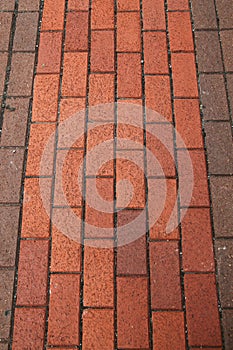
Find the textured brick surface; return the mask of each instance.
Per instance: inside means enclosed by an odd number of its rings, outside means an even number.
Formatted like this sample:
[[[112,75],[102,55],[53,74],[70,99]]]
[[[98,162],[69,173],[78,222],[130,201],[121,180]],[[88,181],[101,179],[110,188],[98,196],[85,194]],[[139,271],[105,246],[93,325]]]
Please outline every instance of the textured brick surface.
[[[0,26],[1,34],[0,45],[0,49],[3,50],[7,51],[8,49],[10,33],[11,28],[12,14],[10,13],[0,13]]]
[[[233,326],[232,328],[233,322],[233,314],[232,310],[224,310],[223,313],[223,321],[224,333],[226,349],[231,349],[233,345],[233,338],[232,333],[233,335]]]
[[[22,11],[38,11],[39,9],[40,1],[38,0],[19,0],[19,10]]]
[[[168,9],[171,10],[189,10],[189,1],[187,0],[168,0]]]
[[[117,51],[126,52],[136,52],[140,51],[141,47],[140,26],[140,13],[138,12],[126,12],[124,13],[118,13],[117,20]]]
[[[161,0],[155,2],[152,0],[144,0],[142,4],[143,4],[143,10],[144,16],[143,25],[144,29],[149,30],[165,30],[166,28],[165,17],[165,13],[164,2]]]
[[[91,70],[94,72],[113,72],[114,70],[114,44],[113,40],[114,36],[114,32],[112,31],[93,31],[91,37]]]
[[[185,12],[171,12],[168,16],[168,25],[170,37],[170,45],[171,51],[192,51],[194,50],[191,24],[190,14]],[[184,30],[185,27],[185,32]]]
[[[92,9],[91,28],[94,29],[114,29],[114,0],[93,0],[92,5]]]
[[[59,73],[60,71],[61,58],[62,38],[62,33],[56,32],[51,32],[53,33],[47,32],[42,32],[40,36],[40,41],[38,61],[37,69],[37,73]]]
[[[65,50],[68,51],[87,51],[88,49],[88,12],[72,12],[67,15],[66,31]]]
[[[14,271],[0,270],[1,285],[0,288],[0,337],[3,339],[7,339],[9,336],[10,326],[12,303],[13,288],[14,278]]]
[[[13,96],[31,96],[32,82],[34,64],[34,60],[35,58],[34,54],[28,53],[14,53],[12,57],[12,65],[9,84],[8,91],[8,95]]]
[[[3,11],[13,11],[14,9],[15,2],[14,0],[10,0],[6,1],[7,0],[1,0],[0,3],[0,10]]]
[[[38,13],[19,13],[17,18],[16,29],[14,40],[14,44],[13,49],[16,51],[35,51],[37,33],[38,17]]]
[[[46,0],[44,4],[43,16],[42,21],[42,30],[62,30],[63,28],[64,20],[65,4],[65,0],[58,0],[55,8],[54,5],[53,0]]]
[[[168,68],[167,45],[166,33],[157,32],[144,32],[144,57],[145,61],[144,68],[145,74],[162,74],[160,73],[167,74],[168,72]]]
[[[131,98],[140,98],[142,93],[141,80],[141,60],[139,54],[118,54],[118,97]]]
[[[7,53],[0,53],[0,89],[1,89],[0,93],[2,96],[4,87],[5,82],[5,78],[7,65]]]
[[[220,22],[220,27],[221,29],[226,28],[232,28],[233,26],[233,11],[230,0],[225,0],[223,3],[221,0],[217,0],[216,3],[217,8]]]
[[[215,29],[217,28],[217,24],[216,17],[214,0],[208,0],[204,2],[200,0],[192,0],[192,6],[194,18],[195,28],[200,29]]]
[[[232,50],[233,44],[232,36],[233,34],[233,30],[228,30],[230,31],[221,32],[221,39],[223,51],[223,54],[225,66],[226,71],[232,71],[233,69],[233,63],[232,59],[233,49]]]

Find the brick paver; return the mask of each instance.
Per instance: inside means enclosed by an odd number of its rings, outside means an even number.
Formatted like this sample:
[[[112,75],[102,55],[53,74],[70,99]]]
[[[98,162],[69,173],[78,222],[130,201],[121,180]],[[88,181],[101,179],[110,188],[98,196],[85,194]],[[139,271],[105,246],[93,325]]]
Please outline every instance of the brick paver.
[[[1,102],[0,133],[0,213],[2,236],[0,251],[0,337],[0,350],[47,349],[152,349],[232,349],[232,253],[232,138],[231,127],[233,102],[232,75],[232,7],[229,0],[157,0],[90,0],[58,0],[55,7],[52,0],[0,0],[0,98]],[[98,155],[92,153],[103,145]]]

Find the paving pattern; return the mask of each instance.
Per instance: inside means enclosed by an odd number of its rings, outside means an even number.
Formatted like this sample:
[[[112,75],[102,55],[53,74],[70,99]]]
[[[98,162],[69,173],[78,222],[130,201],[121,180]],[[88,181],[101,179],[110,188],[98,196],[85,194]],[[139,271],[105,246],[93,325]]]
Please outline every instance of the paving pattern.
[[[232,179],[233,169],[232,134],[233,84],[232,53],[233,9],[230,0],[129,0],[56,0],[56,7],[53,0],[0,0],[0,92],[1,108],[0,173],[1,177],[0,194],[1,239],[0,254],[0,350],[47,349],[125,349],[233,349],[233,310]],[[101,208],[96,198],[97,191],[102,199]],[[168,235],[167,228],[170,222],[171,228]]]

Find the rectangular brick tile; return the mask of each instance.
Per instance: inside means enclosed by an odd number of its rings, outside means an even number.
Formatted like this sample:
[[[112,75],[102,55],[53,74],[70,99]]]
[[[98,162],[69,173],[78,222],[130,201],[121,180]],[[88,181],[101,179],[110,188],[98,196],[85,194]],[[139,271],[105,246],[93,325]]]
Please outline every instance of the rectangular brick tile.
[[[174,150],[173,129],[170,124],[147,124],[146,129],[147,133],[146,134],[147,156],[147,175],[152,176],[175,177],[176,173],[174,157]]]
[[[4,114],[3,124],[2,128],[1,145],[4,146],[25,146],[25,141],[27,125],[29,109],[29,98],[13,98],[6,100],[6,108]]]
[[[232,230],[233,221],[232,210],[233,200],[232,196],[233,188],[233,178],[229,176],[223,177],[212,177],[210,182],[211,186],[212,205],[213,209],[214,225],[214,230],[216,237],[233,237]]]
[[[145,79],[145,88],[147,115],[147,122],[166,121],[172,121],[171,95],[170,86],[170,81],[169,77],[165,76],[147,76]]]
[[[183,100],[176,99],[174,102],[174,110],[176,123],[177,137],[177,147],[184,148],[182,147],[193,148],[203,148],[203,143],[202,128],[200,110],[199,105],[199,101],[195,99],[187,99]]]
[[[31,96],[32,92],[32,85],[34,65],[35,55],[32,53],[13,53],[12,58],[10,78],[9,82],[8,91],[8,96]]]
[[[56,121],[57,117],[58,105],[59,82],[60,78],[58,74],[51,74],[47,75],[36,75],[34,87],[33,109],[32,110],[32,121],[39,121],[44,122],[49,121],[51,122]]]
[[[0,53],[0,95],[3,95],[4,86],[5,82],[5,78],[7,66],[8,54],[6,53]]]
[[[6,339],[9,337],[11,318],[12,298],[14,282],[14,271],[0,270],[0,278],[1,282],[0,289],[0,338],[2,339]]]
[[[124,210],[118,213],[118,233],[117,240],[118,238],[117,261],[117,274],[136,274],[147,275],[147,252],[146,235],[145,237],[146,229],[146,219],[144,214],[142,211]],[[140,231],[140,235],[135,229],[136,226]]]
[[[151,277],[151,287],[152,309],[171,309],[178,310],[182,308],[181,299],[180,271],[179,254],[179,249],[178,242],[156,242],[150,243],[150,255]]]
[[[71,149],[66,151],[61,150],[57,152],[56,167],[56,175],[55,186],[54,201],[54,205],[65,206],[63,205],[74,206],[82,206],[82,187],[83,171],[82,167],[83,159],[84,155],[82,150],[73,150]]]
[[[56,127],[55,124],[32,124],[31,126],[29,143],[28,152],[26,174],[28,176],[42,176],[46,175],[47,176],[52,175],[53,170],[54,154],[55,131]]]
[[[222,71],[223,69],[221,57],[220,47],[218,37],[218,33],[215,31],[198,31],[200,32],[196,32],[196,45],[197,51],[198,67],[199,71],[204,72],[215,72]]]
[[[114,125],[111,123],[104,124],[100,123],[88,123],[87,148],[88,150],[86,160],[86,175],[91,175],[114,176],[113,157],[113,151],[114,129]]]
[[[117,151],[116,170],[116,181],[118,182],[116,190],[117,202],[116,204],[118,208],[144,208],[145,204],[145,186],[144,163],[144,156],[143,152],[139,150],[139,151]]]
[[[204,2],[201,0],[193,0],[192,5],[192,10],[194,18],[195,28],[198,29],[216,29],[217,27],[216,15],[215,8],[215,4],[214,0],[208,0]]]
[[[87,73],[87,53],[65,53],[64,58],[64,72],[63,77],[62,92],[63,96],[82,97],[86,95]]]
[[[148,201],[149,213],[150,238],[154,240],[168,240],[179,239],[178,221],[177,214],[177,185],[175,179],[149,179],[148,183],[149,193]]]
[[[130,0],[126,2],[123,0],[119,0],[117,1],[118,11],[139,11],[140,9],[140,1],[138,0]]]
[[[94,108],[89,108],[89,120],[100,120],[105,121],[110,120],[114,121],[114,105],[115,95],[114,97],[115,90],[114,85],[115,79],[113,74],[91,74],[89,80],[90,78],[89,89],[89,106],[97,106]],[[103,103],[106,106],[102,106]]]
[[[105,248],[100,248],[98,245],[101,241],[85,240],[84,259],[84,306],[99,307],[113,307],[114,303],[114,254],[112,246],[112,242],[106,240],[101,242],[105,244]]]
[[[195,59],[193,53],[173,53],[172,56],[172,69],[174,88],[174,95],[177,97],[198,97],[198,93],[196,73]]]
[[[141,98],[142,94],[142,83],[141,60],[141,54],[118,54],[118,97],[131,98]]]
[[[0,207],[1,236],[0,257],[0,267],[12,267],[15,265],[16,249],[18,233],[19,208],[11,206],[12,207]]]
[[[0,149],[0,176],[1,180],[0,185],[0,203],[14,203],[19,202],[20,198],[21,181],[23,164],[24,156],[24,150],[20,149],[16,149],[14,153],[12,149]]]
[[[190,208],[186,213],[184,209],[181,212],[182,239],[183,267],[184,271],[201,272],[214,272],[215,266],[213,252],[212,230],[211,225],[210,213],[209,209]]]
[[[231,6],[231,0],[226,0],[223,2],[219,0],[216,1],[216,6],[218,11],[218,15],[220,20],[220,27],[221,29],[226,28],[232,28],[233,26],[233,10]]]
[[[189,1],[187,0],[168,0],[168,10],[189,10]]]
[[[76,230],[79,231],[79,236],[76,240],[72,238],[67,235],[68,230],[64,232],[54,227],[52,231],[52,248],[51,267],[51,271],[56,272],[81,272],[81,247],[80,243],[81,231],[81,220],[80,222],[79,229],[77,226]],[[68,217],[69,215],[66,216],[68,209],[64,208],[65,209],[53,209],[53,217],[57,217],[61,216],[64,220],[64,216]],[[76,208],[71,210],[77,217],[81,219],[81,209]],[[69,227],[73,226],[68,223]],[[62,222],[60,219],[58,222]],[[71,233],[74,234],[74,232]]]
[[[223,325],[224,331],[225,345],[226,349],[231,349],[233,345],[233,310],[223,310]]]
[[[153,349],[158,350],[162,349],[167,350],[171,349],[184,350],[186,349],[185,341],[184,316],[183,312],[152,312],[153,328]]]
[[[90,349],[101,350],[105,348],[110,350],[114,350],[114,315],[113,310],[108,310],[88,309],[83,311],[83,339],[82,348],[85,350]]]
[[[89,7],[89,0],[69,0],[68,3],[68,8],[69,10],[78,11],[88,11]]]
[[[92,3],[92,9],[91,28],[94,29],[114,29],[114,0],[93,0]]]
[[[31,179],[25,179],[24,192],[23,216],[22,225],[22,237],[30,237],[34,238],[43,237],[41,238],[49,237],[50,219],[45,209],[50,210],[51,192],[51,179],[39,179],[31,178]],[[44,202],[42,202],[42,194]],[[46,207],[43,206],[45,202]]]
[[[67,99],[62,99],[60,103],[60,121],[63,121],[71,117],[75,114],[78,113],[80,116],[81,119],[81,114],[79,114],[81,111],[85,112],[85,107],[86,103],[85,98],[65,98]]]
[[[203,150],[193,150],[189,151],[185,150],[179,150],[178,153],[178,162],[179,184],[180,198],[181,206],[209,206],[209,195],[207,177],[206,162],[204,152]],[[193,183],[193,188],[189,185]]]
[[[54,1],[52,0],[45,0],[44,5],[42,23],[42,30],[63,30],[64,21],[65,5],[65,0],[57,0],[56,5],[55,7],[54,5]]]
[[[145,30],[166,30],[165,15],[164,1],[160,0],[155,2],[156,1],[150,0],[144,0],[142,6],[143,4],[143,26]]]
[[[19,0],[19,11],[39,11],[40,0]]]
[[[117,51],[120,52],[139,52],[141,49],[141,34],[140,17],[140,13],[138,12],[119,12],[117,15]]]
[[[62,33],[56,32],[43,32],[40,34],[40,38],[39,51],[38,58],[37,73],[60,73],[61,58],[62,40]]]
[[[206,140],[208,156],[209,172],[212,174],[233,174],[233,149],[231,127],[228,122],[224,122],[218,123],[210,122],[205,124]]]
[[[144,32],[144,70],[145,74],[168,74],[168,65],[167,44],[166,33],[158,32]]]
[[[43,348],[44,344],[45,320],[45,309],[31,308],[16,308],[14,321],[14,325],[13,344],[12,349],[15,350],[21,349],[25,347],[25,343],[30,349],[39,349]]]
[[[10,13],[0,13],[0,30],[1,34],[0,43],[0,50],[2,50],[7,51],[8,49],[10,35],[12,18],[12,14]]]
[[[170,40],[170,45],[171,51],[193,51],[194,49],[192,31],[191,21],[190,14],[189,12],[172,12],[168,13],[168,25]]]
[[[223,75],[205,74],[200,74],[200,92],[202,104],[202,109],[203,115],[205,120],[228,120],[229,118],[228,105],[225,87],[225,84]]]
[[[91,35],[91,71],[94,72],[114,72],[115,68],[114,66],[115,62],[114,57],[114,32],[112,31],[93,31]]]
[[[87,51],[88,49],[88,12],[71,12],[67,14],[66,31],[65,47],[65,51]]]
[[[185,275],[185,282],[186,310],[188,330],[189,344],[191,346],[221,346],[221,335],[219,317],[217,300],[215,275],[194,275]]]
[[[86,226],[85,237],[99,238],[100,237],[113,237],[113,230],[114,224],[113,209],[114,187],[113,179],[107,178],[100,178],[96,180],[94,179],[87,179],[86,186],[86,215],[85,220],[87,224]],[[103,203],[104,200],[107,203]]]
[[[61,345],[65,346],[77,344],[79,343],[80,336],[79,335],[79,323],[80,301],[80,275],[57,275],[52,275],[50,285],[50,289],[51,293],[50,298],[49,317],[48,324],[48,343],[52,345]]]
[[[31,306],[40,305],[45,305],[47,300],[47,289],[48,269],[48,265],[49,241],[43,241],[29,240],[27,241],[21,241],[20,246],[20,254],[18,270],[18,276],[17,299],[17,305]]]
[[[1,0],[0,3],[0,10],[3,11],[13,11],[15,6],[15,1],[13,0]]]
[[[35,51],[37,34],[38,20],[39,14],[37,13],[19,13],[17,17],[16,24],[16,29],[15,33],[14,40],[13,50],[18,51]]]
[[[118,342],[118,348],[148,348],[149,346],[148,314],[148,282],[147,278],[117,277],[117,320]]]
[[[233,240],[217,240],[215,243],[215,253],[217,262],[218,278],[220,294],[221,306],[224,308],[233,308],[233,299],[232,295],[233,287],[233,276],[232,272],[233,256]]]
[[[225,70],[228,71],[233,71],[233,64],[232,60],[233,50],[232,48],[233,44],[232,36],[233,34],[233,30],[228,30],[230,31],[222,31],[221,34],[221,40],[223,52],[224,61],[225,65]]]

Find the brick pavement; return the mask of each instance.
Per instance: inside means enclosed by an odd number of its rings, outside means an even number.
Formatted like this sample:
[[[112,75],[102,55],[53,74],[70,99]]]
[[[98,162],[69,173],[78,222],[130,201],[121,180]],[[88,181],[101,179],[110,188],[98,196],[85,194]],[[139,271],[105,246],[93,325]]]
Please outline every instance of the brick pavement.
[[[230,125],[232,105],[230,35],[232,26],[230,12],[226,10],[227,1],[156,1],[68,0],[51,1],[0,1],[0,17],[1,33],[0,48],[1,126],[1,176],[0,213],[3,235],[0,263],[1,284],[0,349],[189,349],[193,348],[232,349],[232,240],[231,227],[232,150]],[[107,210],[97,210],[92,203],[98,157],[93,160],[90,153],[103,142],[108,146],[103,150],[110,160],[98,169],[97,190],[107,204]],[[187,194],[189,190],[188,155],[191,159],[194,178],[190,201]],[[172,232],[167,236],[166,227],[174,207]],[[40,162],[51,134],[50,147],[41,169]],[[84,161],[84,166],[77,184],[77,172]],[[130,196],[131,187],[121,180],[130,180],[134,191]],[[99,104],[119,102],[100,109]],[[77,118],[69,124],[70,117],[77,112]],[[161,166],[152,166],[154,156]],[[165,199],[157,221],[153,221]]]

